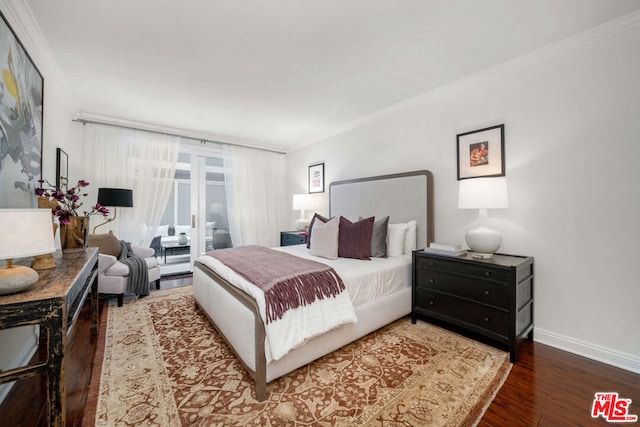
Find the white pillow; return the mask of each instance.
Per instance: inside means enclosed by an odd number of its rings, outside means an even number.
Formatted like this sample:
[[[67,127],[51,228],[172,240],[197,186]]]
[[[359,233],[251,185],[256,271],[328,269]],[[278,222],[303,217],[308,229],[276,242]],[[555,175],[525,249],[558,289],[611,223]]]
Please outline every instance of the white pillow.
[[[390,257],[400,257],[404,255],[405,241],[405,237],[407,228],[407,224],[388,224],[387,241],[387,255]]]
[[[406,232],[404,246],[404,254],[411,254],[412,251],[416,249],[417,231],[416,233],[417,221],[413,220],[407,223],[406,222],[407,227]]]
[[[312,255],[330,259],[337,259],[338,257],[339,217],[335,217],[325,223],[319,221],[315,221],[310,239],[310,254]]]
[[[159,227],[158,225],[157,235],[164,237],[168,236],[168,225],[160,225]]]

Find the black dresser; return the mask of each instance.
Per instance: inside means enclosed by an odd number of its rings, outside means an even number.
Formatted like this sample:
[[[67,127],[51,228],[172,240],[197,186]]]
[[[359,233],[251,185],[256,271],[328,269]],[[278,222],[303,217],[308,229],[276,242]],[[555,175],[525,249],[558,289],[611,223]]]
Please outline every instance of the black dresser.
[[[509,350],[511,363],[516,363],[518,343],[524,338],[533,339],[533,295],[534,259],[530,257],[495,254],[492,259],[475,259],[469,255],[456,257],[413,251],[413,262],[412,323],[416,322],[417,316],[434,319],[483,336]]]

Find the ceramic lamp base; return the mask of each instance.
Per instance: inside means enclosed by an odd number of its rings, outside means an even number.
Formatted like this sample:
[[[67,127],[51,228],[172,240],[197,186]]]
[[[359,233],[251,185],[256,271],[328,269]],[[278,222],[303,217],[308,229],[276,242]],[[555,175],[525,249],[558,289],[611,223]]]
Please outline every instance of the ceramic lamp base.
[[[487,259],[492,258],[492,256],[499,248],[502,242],[502,236],[499,231],[486,227],[479,227],[477,228],[468,230],[465,236],[466,242],[472,252],[471,254],[473,258]]]
[[[308,220],[304,218],[299,218],[301,219],[296,220],[295,225],[296,230],[299,231],[304,231],[309,225],[309,220]]]
[[[56,266],[56,261],[52,254],[47,254],[43,255],[39,255],[35,256],[30,267],[36,270],[41,270],[55,268]]]
[[[16,266],[14,265],[9,268],[5,267],[0,268],[0,295],[4,295],[16,293],[27,289],[37,282],[39,278],[38,272],[28,267],[22,266]]]

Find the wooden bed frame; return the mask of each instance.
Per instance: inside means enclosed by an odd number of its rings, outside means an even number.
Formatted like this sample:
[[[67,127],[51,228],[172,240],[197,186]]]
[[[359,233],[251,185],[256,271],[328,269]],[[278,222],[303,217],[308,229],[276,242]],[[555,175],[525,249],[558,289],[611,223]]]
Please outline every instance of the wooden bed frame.
[[[256,302],[251,296],[229,283],[215,272],[197,260],[194,266],[193,285],[196,307],[202,310],[245,367],[254,380],[257,400],[262,401],[267,398],[267,383],[411,313],[411,287],[406,288],[401,291],[356,308],[358,322],[341,326],[307,342],[302,346],[293,350],[279,360],[267,363],[265,353],[265,328]],[[335,182],[330,185],[330,216],[342,215],[355,221],[360,216],[390,216],[390,223],[400,223],[417,220],[417,248],[422,248],[433,241],[433,178],[429,170],[411,172]]]

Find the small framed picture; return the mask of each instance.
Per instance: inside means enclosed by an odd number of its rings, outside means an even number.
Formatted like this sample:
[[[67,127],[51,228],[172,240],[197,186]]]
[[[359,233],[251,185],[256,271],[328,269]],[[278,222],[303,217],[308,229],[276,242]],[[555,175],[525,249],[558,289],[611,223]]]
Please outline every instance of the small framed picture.
[[[321,193],[325,191],[324,186],[324,163],[321,163],[309,166],[309,171],[308,175],[309,183],[309,193]]]
[[[63,185],[68,185],[68,156],[66,152],[59,147],[57,147],[56,158],[56,188],[64,190],[61,186]]]
[[[505,176],[504,124],[460,134],[457,135],[457,180],[481,177],[490,177]]]

